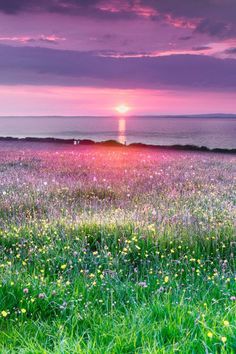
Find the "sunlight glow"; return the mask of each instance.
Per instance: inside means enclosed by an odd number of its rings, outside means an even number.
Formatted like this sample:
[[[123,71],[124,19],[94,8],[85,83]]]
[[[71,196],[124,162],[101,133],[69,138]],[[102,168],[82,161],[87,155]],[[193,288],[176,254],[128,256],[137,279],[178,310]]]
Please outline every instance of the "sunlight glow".
[[[122,114],[126,114],[130,109],[127,105],[123,104],[120,105],[115,108],[118,113]]]

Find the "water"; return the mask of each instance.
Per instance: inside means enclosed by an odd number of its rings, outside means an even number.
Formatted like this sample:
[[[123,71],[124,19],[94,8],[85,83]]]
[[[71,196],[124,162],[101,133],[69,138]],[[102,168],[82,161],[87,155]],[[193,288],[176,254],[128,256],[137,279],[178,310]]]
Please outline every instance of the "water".
[[[72,138],[79,139],[91,139],[95,141],[114,140],[128,144],[136,142],[157,145],[190,144],[198,146],[206,146],[210,148],[236,148],[236,119],[223,117],[219,118],[205,117],[207,118],[197,118],[189,117],[185,118],[169,117],[93,117],[0,117],[0,136],[23,137],[52,137],[66,139]]]

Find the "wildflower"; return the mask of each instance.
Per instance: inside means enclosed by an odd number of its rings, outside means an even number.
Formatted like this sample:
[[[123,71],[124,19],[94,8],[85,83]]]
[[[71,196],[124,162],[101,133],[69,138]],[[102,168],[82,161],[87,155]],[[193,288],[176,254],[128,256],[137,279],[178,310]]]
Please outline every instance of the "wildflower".
[[[164,277],[164,282],[167,283],[168,283],[169,279],[169,277],[167,276]]]
[[[3,310],[1,313],[1,314],[3,317],[7,317],[8,313],[7,312]]]
[[[24,308],[22,308],[21,311],[22,314],[25,314],[26,313],[26,309]]]
[[[225,320],[223,322],[224,326],[228,327],[229,325],[229,321]]]
[[[23,291],[24,294],[28,294],[29,293],[29,289],[28,288],[24,288]]]
[[[211,338],[213,337],[212,331],[211,333],[210,330],[207,334],[208,337]]]
[[[39,299],[43,299],[47,296],[43,293],[40,293],[38,296]]]
[[[66,269],[67,265],[68,264],[63,264],[62,266],[61,264],[61,269],[64,270]]]
[[[225,343],[226,343],[227,339],[224,335],[223,337],[221,337],[222,342]]]
[[[143,282],[139,282],[138,284],[140,287],[147,288],[147,285],[145,281]]]

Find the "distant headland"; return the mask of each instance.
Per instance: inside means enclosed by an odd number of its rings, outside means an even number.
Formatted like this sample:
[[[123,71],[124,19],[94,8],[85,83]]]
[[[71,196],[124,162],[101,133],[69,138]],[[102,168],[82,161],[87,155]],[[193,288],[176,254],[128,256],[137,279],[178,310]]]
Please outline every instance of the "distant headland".
[[[13,137],[0,137],[0,141],[11,142],[18,142],[39,143],[43,143],[62,144],[80,146],[97,146],[112,147],[135,148],[143,148],[169,150],[192,151],[210,152],[219,153],[223,153],[236,154],[236,148],[231,149],[219,148],[213,148],[211,149],[205,146],[187,145],[180,145],[176,144],[172,145],[152,145],[141,143],[123,144],[115,140],[109,140],[98,142],[88,139],[65,139],[49,137],[42,138],[36,137],[27,137],[23,138]]]

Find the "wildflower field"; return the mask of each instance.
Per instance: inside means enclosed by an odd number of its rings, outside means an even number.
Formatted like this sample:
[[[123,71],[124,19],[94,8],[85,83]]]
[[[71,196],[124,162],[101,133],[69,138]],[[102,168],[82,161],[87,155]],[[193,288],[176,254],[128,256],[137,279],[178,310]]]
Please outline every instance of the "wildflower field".
[[[185,353],[236,353],[236,287],[235,256],[236,245],[235,232],[235,179],[236,155],[142,149],[76,146],[0,141],[0,353]]]

